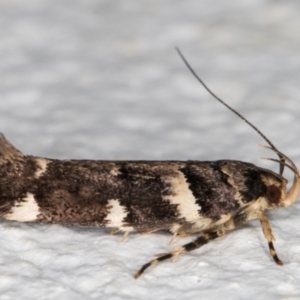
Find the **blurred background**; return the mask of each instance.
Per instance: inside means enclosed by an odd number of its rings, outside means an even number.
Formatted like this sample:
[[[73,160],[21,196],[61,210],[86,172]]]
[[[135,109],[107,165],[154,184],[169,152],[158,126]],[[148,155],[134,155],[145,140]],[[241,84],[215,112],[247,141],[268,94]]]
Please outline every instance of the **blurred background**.
[[[111,1],[107,0],[0,0],[0,129],[13,144],[26,154],[65,159],[147,159],[151,160],[192,159],[202,160],[233,159],[248,161],[278,171],[276,164],[261,161],[259,157],[271,155],[255,145],[263,141],[254,131],[211,97],[191,75],[176,52],[175,47],[179,47],[195,70],[213,91],[262,130],[278,148],[291,157],[300,166],[298,133],[300,128],[300,54],[300,2],[296,0],[281,1],[231,0],[222,1],[194,0],[142,0]],[[96,243],[107,236],[100,233],[55,227],[44,227],[4,223],[2,239],[8,239],[7,252],[3,259],[2,279],[0,285],[0,297],[25,298],[36,294],[41,299],[45,292],[54,291],[43,299],[93,298],[105,294],[107,299],[133,299],[137,297],[168,299],[171,294],[193,300],[200,293],[217,299],[226,290],[230,298],[245,299],[250,295],[262,300],[263,296],[282,297],[299,296],[299,204],[293,208],[279,213],[271,221],[281,227],[276,230],[280,252],[292,269],[278,269],[269,258],[266,243],[256,222],[254,229],[244,229],[213,245],[210,251],[192,253],[190,257],[189,276],[185,272],[187,261],[183,259],[175,264],[164,264],[151,272],[139,281],[132,281],[131,276],[138,267],[157,253],[166,251],[169,236],[133,237],[139,247],[129,238],[124,249],[119,244],[120,237],[107,237],[109,244],[106,248],[101,240],[95,250],[95,256],[111,255],[112,248],[117,253],[114,261],[116,274],[110,268],[111,260],[105,260],[97,265],[91,264],[87,272],[77,275],[78,266],[66,264],[68,253],[61,245],[53,245],[51,239],[56,236],[69,243],[78,240],[74,252],[74,262],[82,245],[89,238]],[[13,253],[8,250],[19,239],[34,240],[35,255],[28,255],[27,260],[38,269],[37,274],[17,267],[23,259],[23,243],[17,244]],[[66,260],[60,260],[60,267],[39,266],[35,257],[44,248],[52,248],[48,261],[55,261],[59,252]],[[11,288],[35,281],[35,286],[25,297],[22,288]],[[89,282],[89,274],[98,277],[100,265],[106,279]],[[117,288],[113,283],[113,277],[121,280]],[[86,270],[87,261],[81,260],[82,270]],[[13,237],[6,236],[12,227],[15,233]],[[226,247],[231,249],[223,258]],[[96,252],[100,244],[103,253]],[[257,265],[252,274],[252,262]],[[77,279],[70,278],[66,269]],[[241,255],[241,261],[232,262]],[[243,269],[239,267],[248,260]],[[133,256],[138,258],[129,263]],[[51,234],[41,234],[49,230]]]
[[[0,68],[1,97],[0,108],[0,129],[28,154],[62,157],[82,158],[87,156],[101,159],[200,159],[204,155],[209,159],[221,158],[225,149],[238,141],[239,148],[231,155],[245,158],[247,149],[254,144],[245,133],[258,138],[250,129],[219,104],[215,102],[192,76],[183,64],[175,50],[175,46],[179,47],[192,65],[213,91],[255,123],[262,130],[281,148],[288,142],[295,141],[295,134],[277,137],[278,128],[295,131],[300,125],[292,121],[292,114],[299,110],[298,90],[300,58],[298,54],[300,47],[299,31],[300,23],[298,16],[300,5],[297,1],[218,1],[218,5],[210,1],[103,1],[31,0],[27,1],[3,0],[0,4],[0,51],[1,55]]]

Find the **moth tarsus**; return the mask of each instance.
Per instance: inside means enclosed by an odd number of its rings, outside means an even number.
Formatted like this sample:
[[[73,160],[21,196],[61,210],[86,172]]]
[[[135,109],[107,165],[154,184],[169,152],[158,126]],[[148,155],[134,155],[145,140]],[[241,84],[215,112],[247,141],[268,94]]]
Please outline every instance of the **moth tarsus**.
[[[182,254],[199,248],[213,240],[226,234],[226,232],[242,225],[253,219],[259,219],[263,233],[268,243],[271,256],[278,265],[282,264],[273,245],[274,237],[265,210],[281,207],[287,207],[296,201],[300,188],[300,176],[296,166],[291,159],[277,149],[256,127],[214,94],[210,90],[197,75],[177,48],[180,55],[190,70],[212,96],[240,117],[265,139],[270,149],[278,155],[279,159],[268,159],[280,163],[280,175],[249,163],[231,160],[205,161],[106,161],[84,160],[58,160],[24,155],[6,140],[5,136],[0,133],[0,215],[4,219],[23,222],[33,221],[55,223],[106,227],[112,229],[112,234],[123,231],[125,239],[130,232],[148,233],[164,230],[170,231],[174,237],[198,234],[196,239],[156,258],[147,263],[134,275],[137,279],[147,268],[165,260],[178,258]],[[295,174],[292,186],[287,190],[287,180],[281,176],[285,165]]]
[[[174,250],[170,253],[167,253],[162,255],[143,265],[142,267],[134,276],[135,279],[139,278],[142,274],[147,268],[160,262],[169,259],[176,258],[183,254],[183,253],[191,251],[197,249],[211,241],[217,238],[222,236],[224,233],[223,231],[218,231],[214,232],[208,232],[207,234],[203,234],[199,237],[193,241],[182,246]]]

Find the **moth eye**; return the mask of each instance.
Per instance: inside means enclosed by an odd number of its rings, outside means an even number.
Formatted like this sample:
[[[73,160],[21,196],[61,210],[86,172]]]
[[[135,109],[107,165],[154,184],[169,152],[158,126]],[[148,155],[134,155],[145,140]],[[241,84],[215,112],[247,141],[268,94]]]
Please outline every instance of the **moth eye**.
[[[266,195],[269,202],[274,204],[278,204],[280,202],[281,196],[281,191],[278,187],[274,185],[271,185],[267,187],[267,190]]]

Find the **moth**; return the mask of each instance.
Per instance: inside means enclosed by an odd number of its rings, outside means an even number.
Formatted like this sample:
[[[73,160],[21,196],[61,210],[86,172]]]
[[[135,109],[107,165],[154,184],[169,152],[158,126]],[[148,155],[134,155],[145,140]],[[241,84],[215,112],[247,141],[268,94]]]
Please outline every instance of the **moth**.
[[[270,159],[280,164],[279,174],[246,162],[230,160],[206,161],[130,161],[60,160],[24,155],[5,139],[4,134],[0,134],[0,215],[3,219],[24,222],[44,222],[104,227],[113,229],[112,233],[124,232],[126,237],[130,232],[149,233],[164,230],[171,232],[174,238],[177,236],[198,235],[194,240],[154,259],[144,265],[133,277],[137,278],[149,267],[167,259],[174,259],[185,253],[196,249],[219,237],[223,236],[229,231],[244,224],[253,219],[259,219],[263,233],[268,243],[271,256],[278,265],[282,265],[273,245],[274,238],[265,210],[289,206],[296,201],[300,187],[300,176],[296,166],[291,159],[277,149],[258,129],[214,94],[210,90],[197,75],[177,48],[179,54],[189,69],[210,94],[245,121],[265,139],[270,149],[278,155],[279,159]],[[287,181],[282,175],[285,166],[294,173],[293,185],[287,190]]]

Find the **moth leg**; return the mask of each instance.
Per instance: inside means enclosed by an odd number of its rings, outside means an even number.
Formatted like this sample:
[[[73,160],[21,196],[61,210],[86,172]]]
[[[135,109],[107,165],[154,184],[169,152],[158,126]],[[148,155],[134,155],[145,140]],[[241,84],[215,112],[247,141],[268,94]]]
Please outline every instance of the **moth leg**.
[[[124,243],[128,236],[130,232],[131,231],[125,231],[123,236],[121,240],[121,243]]]
[[[268,242],[269,249],[270,253],[274,260],[278,265],[283,265],[283,263],[278,257],[276,251],[274,247],[273,242],[275,239],[272,233],[272,230],[266,215],[262,212],[260,212],[259,215],[259,217],[264,235]]]
[[[155,229],[152,229],[154,230],[149,230],[141,232],[142,235],[145,235],[153,233],[159,230]]]
[[[180,237],[182,238],[188,236],[188,234],[182,231],[177,232],[173,233],[172,237],[169,243],[170,244],[172,244],[176,238],[176,237]]]
[[[172,236],[171,240],[169,241],[169,245],[173,243],[176,238],[178,234],[179,233],[174,233]]]
[[[119,229],[117,228],[115,229],[114,229],[108,234],[113,235],[114,235],[118,233],[119,231]]]
[[[147,268],[160,262],[169,259],[175,259],[179,257],[182,254],[186,252],[192,251],[202,246],[215,239],[224,235],[225,231],[219,230],[219,231],[203,233],[202,235],[193,241],[184,245],[174,249],[172,252],[161,255],[147,263],[143,265],[141,269],[134,275],[135,280],[136,279],[141,276],[141,275]]]

